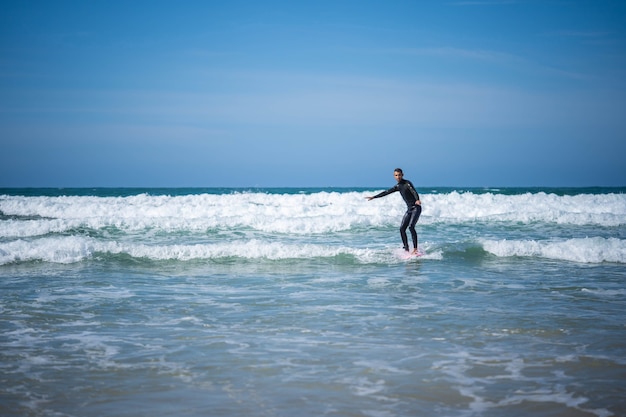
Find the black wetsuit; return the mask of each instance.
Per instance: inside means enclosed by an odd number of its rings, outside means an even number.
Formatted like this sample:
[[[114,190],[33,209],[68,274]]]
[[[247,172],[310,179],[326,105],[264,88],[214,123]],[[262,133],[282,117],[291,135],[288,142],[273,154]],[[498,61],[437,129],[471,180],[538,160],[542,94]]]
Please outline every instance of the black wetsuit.
[[[407,211],[403,217],[400,228],[400,232],[404,249],[408,251],[408,238],[406,232],[407,227],[409,228],[412,238],[414,248],[417,249],[418,242],[415,227],[421,213],[421,205],[415,203],[420,200],[419,196],[412,183],[408,180],[402,179],[393,187],[372,197],[377,198],[385,196],[395,192],[399,191],[407,205]]]

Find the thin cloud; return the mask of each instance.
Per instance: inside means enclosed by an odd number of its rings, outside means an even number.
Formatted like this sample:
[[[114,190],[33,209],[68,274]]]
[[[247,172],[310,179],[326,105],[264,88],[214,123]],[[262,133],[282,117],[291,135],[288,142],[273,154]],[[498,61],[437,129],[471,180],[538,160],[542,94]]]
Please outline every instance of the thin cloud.
[[[594,39],[602,38],[610,36],[611,34],[610,32],[602,31],[578,31],[562,30],[560,31],[555,31],[546,33],[546,36],[565,37],[575,38]]]
[[[578,42],[585,45],[617,45],[621,42],[615,37],[615,33],[607,31],[588,31],[566,30],[557,30],[555,31],[545,32],[540,36],[552,38],[560,38],[560,39]]]
[[[511,54],[488,50],[478,49],[470,49],[451,47],[434,47],[430,48],[415,48],[395,49],[394,52],[412,55],[425,55],[445,57],[471,59],[490,61],[495,62],[525,62],[525,59],[515,55]]]
[[[450,3],[456,6],[496,6],[514,4],[518,3],[518,1],[512,0],[493,0],[489,1],[485,0],[486,1],[460,1]]]
[[[427,56],[481,61],[506,66],[514,66],[519,69],[523,69],[526,71],[537,72],[565,77],[572,79],[588,79],[587,75],[573,71],[563,70],[532,61],[526,58],[513,54],[489,50],[477,49],[470,49],[451,47],[434,47],[430,48],[409,48],[388,50],[387,53],[391,53],[420,56]]]

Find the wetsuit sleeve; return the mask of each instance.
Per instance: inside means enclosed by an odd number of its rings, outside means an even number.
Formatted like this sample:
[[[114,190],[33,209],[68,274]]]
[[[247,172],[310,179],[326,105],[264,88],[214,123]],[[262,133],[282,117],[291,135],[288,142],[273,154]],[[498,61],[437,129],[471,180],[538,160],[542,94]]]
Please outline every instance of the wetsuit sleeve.
[[[371,198],[378,198],[383,197],[399,190],[399,189],[398,185],[395,186],[374,196]]]

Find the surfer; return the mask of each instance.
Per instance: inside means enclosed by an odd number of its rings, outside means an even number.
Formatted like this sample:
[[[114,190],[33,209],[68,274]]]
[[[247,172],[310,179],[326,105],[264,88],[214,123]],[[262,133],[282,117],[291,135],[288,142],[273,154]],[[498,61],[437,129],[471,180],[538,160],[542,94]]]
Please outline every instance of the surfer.
[[[413,254],[418,254],[418,239],[415,227],[422,210],[419,195],[410,181],[403,178],[403,170],[397,167],[394,171],[394,176],[397,182],[395,186],[374,196],[367,197],[368,201],[377,198],[383,197],[392,193],[399,191],[404,200],[407,205],[407,210],[403,217],[400,229],[400,233],[403,245],[405,251],[409,252],[408,240],[406,230],[408,227],[412,237],[413,248]]]

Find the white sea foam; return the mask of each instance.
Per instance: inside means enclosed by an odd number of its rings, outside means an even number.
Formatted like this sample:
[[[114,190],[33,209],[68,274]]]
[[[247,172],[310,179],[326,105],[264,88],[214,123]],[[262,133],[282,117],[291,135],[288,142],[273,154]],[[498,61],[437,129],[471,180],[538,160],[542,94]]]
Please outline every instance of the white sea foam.
[[[605,262],[626,263],[626,241],[615,238],[607,238],[595,237],[593,238],[579,238],[555,241],[515,240],[485,240],[481,242],[485,250],[499,257],[511,257],[515,256],[526,257],[537,257],[586,263],[598,263]]]
[[[292,244],[254,240],[242,242],[178,245],[152,245],[133,243],[121,243],[109,241],[99,241],[93,238],[78,236],[64,236],[43,238],[31,241],[22,240],[0,243],[0,265],[16,262],[41,261],[66,264],[78,262],[92,257],[97,254],[124,254],[136,258],[144,258],[154,260],[176,260],[185,261],[199,259],[239,258],[276,260],[287,259],[303,259],[321,257],[333,257],[341,255],[351,255],[361,262],[402,261],[389,250],[365,249],[308,244]]]
[[[394,225],[405,210],[399,195],[367,202],[364,198],[372,192],[320,192],[312,194],[286,194],[244,193],[216,195],[212,194],[177,196],[150,196],[145,194],[127,197],[99,197],[77,196],[53,197],[0,196],[0,212],[7,216],[29,216],[30,220],[6,220],[0,223],[0,237],[23,237],[59,233],[79,227],[84,227],[96,230],[111,227],[126,231],[153,229],[165,231],[200,231],[212,229],[246,228],[270,233],[313,234],[343,231],[358,228]],[[561,196],[543,193],[516,195],[462,193],[453,192],[445,194],[422,195],[423,211],[420,224],[457,223],[480,221],[501,221],[521,223],[543,222],[580,225],[617,226],[626,224],[626,196],[622,194],[586,194],[571,196]]]
[[[141,195],[125,197],[0,197],[0,211],[6,215],[39,217],[28,221],[4,221],[0,229],[0,237],[16,237],[33,236],[63,231],[80,226],[98,229],[109,227],[132,231],[153,228],[166,231],[248,228],[262,231],[295,234],[306,234],[345,230],[361,225],[366,226],[380,224],[383,218],[380,207],[366,204],[363,195],[356,193],[320,193],[309,195],[292,195],[253,193],[220,195],[156,196]]]
[[[553,384],[551,380],[542,376],[525,375],[524,370],[529,367],[538,366],[531,358],[512,357],[506,354],[499,355],[495,351],[489,359],[467,352],[456,352],[448,358],[434,363],[434,368],[441,370],[454,385],[461,395],[471,399],[469,408],[472,412],[481,414],[499,409],[506,409],[524,402],[533,403],[550,403],[559,404],[569,409],[600,417],[608,417],[614,414],[603,408],[587,408],[590,399],[568,389],[565,384]],[[490,397],[484,396],[488,386],[495,384],[515,383],[533,387],[529,389],[523,388],[512,390],[504,396],[500,397],[492,395]],[[491,371],[483,376],[475,376],[472,372],[475,367],[487,367]]]
[[[362,263],[397,262],[399,258],[390,252],[389,242],[371,232],[396,227],[405,209],[399,194],[368,202],[365,197],[373,192],[320,192],[309,194],[277,194],[256,192],[173,196],[152,196],[145,194],[123,197],[70,196],[50,197],[0,196],[0,264],[27,261],[70,263],[92,258],[97,254],[125,254],[132,257],[160,260],[183,260],[237,257],[253,259],[294,259],[350,255]],[[581,262],[611,262],[626,263],[624,240],[606,237],[608,227],[623,228],[626,224],[626,196],[622,194],[587,194],[564,196],[542,193],[529,193],[521,195],[485,194],[451,192],[443,194],[422,194],[424,208],[419,226],[453,227],[458,225],[484,228],[494,224],[556,224],[560,227],[581,226],[604,228],[597,237],[557,241],[549,240],[497,240],[501,233],[482,241],[484,249],[498,256],[535,256]],[[432,245],[422,259],[442,259],[446,255],[440,246]],[[398,236],[385,231],[384,236],[394,240],[396,249]],[[448,239],[447,231],[439,231],[441,239]],[[371,241],[375,249],[367,249]]]
[[[584,288],[580,291],[592,294],[603,297],[622,297],[626,296],[626,289],[619,289],[615,290],[609,289],[594,289]]]
[[[80,219],[71,220],[57,219],[42,219],[38,220],[28,220],[24,221],[16,220],[7,220],[0,222],[0,237],[11,238],[15,238],[35,236],[41,236],[52,233],[61,233],[84,224],[84,221]]]
[[[78,262],[92,255],[95,251],[96,242],[90,239],[76,236],[53,238],[45,238],[32,241],[20,240],[2,243],[0,243],[0,265],[14,262],[38,260],[55,263],[71,263]]]
[[[481,194],[452,192],[448,194],[437,194],[424,196],[425,210],[432,221],[443,222],[488,221],[505,221],[526,223],[537,222],[544,222],[562,224],[585,225],[616,226],[626,224],[626,195],[620,194],[584,194],[569,196],[560,196],[542,192],[517,195],[508,195],[487,193]]]

